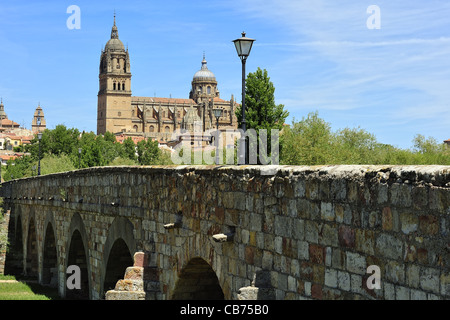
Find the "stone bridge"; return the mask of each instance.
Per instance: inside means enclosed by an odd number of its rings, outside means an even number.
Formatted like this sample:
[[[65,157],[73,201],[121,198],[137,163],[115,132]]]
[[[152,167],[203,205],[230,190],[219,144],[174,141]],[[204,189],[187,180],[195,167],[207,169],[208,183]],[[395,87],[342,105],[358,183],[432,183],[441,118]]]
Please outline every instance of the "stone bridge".
[[[267,166],[181,166],[176,167],[101,167],[10,181],[2,184],[1,194],[8,227],[9,249],[6,255],[5,272],[37,278],[40,283],[57,287],[61,296],[69,298],[104,299],[418,299],[450,299],[449,247],[450,209],[450,166],[331,166],[309,167]],[[79,266],[81,289],[67,287],[73,274],[67,268],[72,265]],[[379,273],[368,271],[368,266],[379,266]],[[380,289],[370,284],[377,284],[378,274]]]

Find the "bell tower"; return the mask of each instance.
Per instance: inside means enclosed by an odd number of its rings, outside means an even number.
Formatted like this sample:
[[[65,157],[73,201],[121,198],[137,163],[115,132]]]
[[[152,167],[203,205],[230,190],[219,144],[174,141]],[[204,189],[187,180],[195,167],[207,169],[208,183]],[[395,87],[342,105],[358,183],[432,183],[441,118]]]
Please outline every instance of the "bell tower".
[[[112,133],[127,131],[131,131],[131,81],[130,60],[128,48],[126,50],[122,42],[119,38],[118,29],[116,25],[116,18],[114,14],[114,23],[111,32],[110,40],[106,44],[104,50],[102,50],[100,59],[99,76],[98,108],[97,113],[97,134],[103,134],[108,131]]]

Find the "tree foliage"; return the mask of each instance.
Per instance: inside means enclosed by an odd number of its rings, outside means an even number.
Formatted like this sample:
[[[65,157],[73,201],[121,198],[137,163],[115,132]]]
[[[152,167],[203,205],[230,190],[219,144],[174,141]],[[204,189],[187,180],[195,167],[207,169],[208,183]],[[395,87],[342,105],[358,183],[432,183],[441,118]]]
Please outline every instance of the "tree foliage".
[[[418,134],[413,140],[413,149],[402,149],[378,142],[374,135],[361,128],[347,128],[332,132],[330,124],[319,118],[318,112],[313,112],[298,122],[293,121],[291,127],[284,129],[281,138],[281,154],[280,158],[281,164],[296,165],[358,164],[403,165],[450,165],[450,149],[443,144],[439,144],[434,138],[427,138]]]
[[[284,110],[284,105],[280,104],[276,105],[274,96],[275,88],[269,77],[266,69],[262,70],[258,67],[257,71],[253,73],[249,73],[246,80],[245,97],[245,111],[246,129],[252,128],[258,131],[260,129],[282,129],[285,121],[289,114],[288,111]],[[242,111],[241,105],[236,108],[236,114],[238,121],[240,127],[242,123]]]
[[[64,171],[68,171],[80,168],[111,165],[146,165],[153,164],[168,163],[168,156],[162,153],[159,148],[157,142],[150,139],[141,141],[137,146],[130,137],[125,139],[123,143],[117,142],[116,137],[111,133],[107,132],[103,135],[97,135],[92,132],[81,132],[77,129],[67,127],[63,125],[58,125],[53,130],[47,129],[43,132],[40,144],[37,136],[25,147],[26,155],[17,159],[8,161],[7,165],[2,175],[5,180],[13,179],[37,175],[37,170],[40,158],[41,170],[41,174],[45,174]]]

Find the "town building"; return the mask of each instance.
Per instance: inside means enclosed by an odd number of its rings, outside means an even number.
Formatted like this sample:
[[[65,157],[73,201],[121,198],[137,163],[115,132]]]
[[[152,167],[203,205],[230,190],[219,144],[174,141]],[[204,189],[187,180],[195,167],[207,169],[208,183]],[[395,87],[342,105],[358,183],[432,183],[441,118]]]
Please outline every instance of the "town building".
[[[32,122],[32,130],[33,134],[35,134],[43,132],[46,128],[46,121],[45,119],[43,110],[39,104],[34,113],[33,119]]]

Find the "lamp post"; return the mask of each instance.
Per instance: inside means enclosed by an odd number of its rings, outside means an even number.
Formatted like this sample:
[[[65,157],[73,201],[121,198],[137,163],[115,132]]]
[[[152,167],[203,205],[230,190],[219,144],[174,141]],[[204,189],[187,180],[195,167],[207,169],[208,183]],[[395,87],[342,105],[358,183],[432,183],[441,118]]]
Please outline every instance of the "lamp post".
[[[242,62],[242,129],[245,134],[246,131],[245,108],[245,67],[246,61],[250,53],[253,43],[256,40],[246,37],[246,32],[242,32],[242,37],[233,41],[235,45],[237,53],[240,58]],[[247,150],[246,146],[245,135],[242,139],[242,143],[244,154],[240,154],[239,156],[241,159],[240,163],[247,164]]]
[[[40,131],[37,135],[39,142],[39,148],[38,165],[38,176],[42,175],[41,174],[41,167],[40,163],[41,157],[41,144],[42,134]]]
[[[81,167],[81,156],[82,148],[78,148],[79,158],[79,170]]]
[[[219,108],[215,109],[213,109],[213,113],[216,118],[217,128],[217,132],[216,151],[216,165],[219,165],[220,161],[219,152],[219,142],[220,138],[219,123],[219,119],[222,115],[223,111],[223,109]]]

